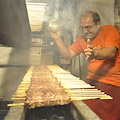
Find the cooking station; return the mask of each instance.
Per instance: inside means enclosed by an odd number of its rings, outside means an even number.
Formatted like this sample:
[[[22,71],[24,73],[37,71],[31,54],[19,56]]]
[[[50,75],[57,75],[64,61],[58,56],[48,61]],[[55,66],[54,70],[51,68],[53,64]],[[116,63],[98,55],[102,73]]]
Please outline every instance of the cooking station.
[[[99,0],[51,0],[24,0],[20,1],[10,0],[12,1],[6,0],[0,2],[1,9],[0,13],[1,17],[0,22],[0,59],[0,107],[0,120],[102,120],[82,101],[89,98],[84,95],[84,99],[78,96],[73,96],[69,93],[73,93],[72,89],[78,89],[79,85],[76,85],[76,88],[70,88],[75,86],[75,84],[69,86],[64,82],[60,81],[61,73],[57,74],[61,71],[64,71],[64,79],[68,82],[73,84],[73,82],[66,80],[72,80],[72,78],[76,79],[77,84],[79,80],[83,85],[87,74],[87,63],[86,59],[84,55],[76,56],[72,61],[66,60],[60,55],[54,42],[49,33],[48,28],[49,23],[52,18],[57,18],[61,28],[62,28],[62,37],[66,45],[70,46],[78,36],[82,33],[79,29],[79,15],[82,15],[82,12],[87,9],[93,9],[93,5],[97,7],[95,9],[97,12],[99,5],[104,12],[105,10],[104,15],[101,14],[102,18],[111,16],[111,19],[107,19],[103,20],[103,24],[113,24],[114,19],[114,3],[112,0],[108,2],[103,0],[99,1]],[[15,96],[17,91],[21,85],[30,68],[33,66],[39,66],[41,65],[47,65],[48,67],[56,78],[58,77],[58,82],[61,83],[70,97],[71,101],[67,104],[50,106],[46,106],[36,107],[30,110],[25,103],[25,96],[22,100]],[[99,96],[93,95],[91,99],[103,99],[107,97],[103,93]],[[57,73],[53,72],[57,68]],[[22,90],[28,90],[24,88],[23,86]],[[95,89],[94,87],[90,89]]]
[[[50,118],[49,116],[54,116],[55,119],[51,119],[52,120],[56,120],[57,117],[57,120],[101,120],[95,113],[88,108],[88,106],[87,106],[81,101],[75,101],[77,102],[73,102],[69,105],[65,106],[61,106],[47,107],[47,109],[43,107],[39,108],[35,108],[34,110],[29,110],[27,111],[24,106],[19,106],[11,107],[8,113],[5,118],[5,120],[31,120],[28,118],[32,117],[31,118],[35,117],[33,118],[41,118],[40,114],[41,115],[42,114],[42,119],[39,120],[41,120],[45,119],[46,120],[50,120]],[[39,111],[39,114],[36,113]],[[45,113],[43,114],[43,111]],[[47,114],[50,113],[50,115]],[[45,115],[44,117],[43,115],[44,115]],[[59,113],[56,113],[57,112]],[[62,118],[64,119],[61,119]]]
[[[14,101],[13,104],[8,104],[8,106],[12,106],[9,111],[6,117],[5,116],[5,120],[11,119],[11,120],[15,119],[20,120],[28,120],[32,119],[41,120],[78,120],[83,119],[92,120],[90,119],[97,120],[95,119],[100,120],[100,118],[88,108],[82,100],[89,99],[112,99],[111,97],[102,92],[87,84],[83,81],[72,75],[67,71],[63,69],[58,66],[54,65],[48,65],[47,67],[51,70],[53,75],[54,75],[64,88],[67,93],[70,97],[70,102],[67,103],[67,105],[64,101],[62,104],[64,105],[59,105],[59,103],[55,105],[45,106],[46,105],[39,107],[35,107],[32,109],[28,109],[26,105],[24,103],[25,99],[21,98],[20,94],[20,90],[24,89],[24,91],[27,91],[25,86],[21,86],[21,84],[28,82],[31,78],[31,71],[32,67],[30,68],[24,77],[16,92],[16,93],[13,98]],[[73,85],[73,84],[77,84],[75,82],[78,84],[80,83],[82,85]],[[77,94],[74,92],[77,91]],[[44,104],[43,102],[41,105]],[[68,84],[69,81],[69,86]],[[23,90],[22,93],[23,95]],[[71,81],[72,83],[71,85]],[[83,91],[83,95],[82,93]],[[33,94],[32,96],[34,96]],[[29,89],[29,86],[28,87]]]

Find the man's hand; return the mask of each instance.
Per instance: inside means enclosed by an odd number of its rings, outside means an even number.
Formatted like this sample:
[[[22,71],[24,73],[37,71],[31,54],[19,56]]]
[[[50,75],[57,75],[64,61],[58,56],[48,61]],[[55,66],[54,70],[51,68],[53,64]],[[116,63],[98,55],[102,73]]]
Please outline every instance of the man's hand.
[[[61,39],[61,31],[59,27],[58,28],[57,32],[52,32],[51,33],[50,28],[48,28],[50,32],[51,37],[56,41],[57,41]]]
[[[90,59],[94,58],[94,50],[91,42],[89,38],[87,41],[88,45],[87,44],[87,49],[85,49],[85,55],[87,56],[86,59]]]
[[[58,48],[62,56],[67,59],[70,60],[75,56],[76,56],[76,53],[72,51],[72,50],[67,47],[69,46],[66,46],[61,37],[61,31],[59,27],[57,32],[54,32],[50,31],[49,27],[48,29],[49,29],[51,36],[54,40],[55,41]]]

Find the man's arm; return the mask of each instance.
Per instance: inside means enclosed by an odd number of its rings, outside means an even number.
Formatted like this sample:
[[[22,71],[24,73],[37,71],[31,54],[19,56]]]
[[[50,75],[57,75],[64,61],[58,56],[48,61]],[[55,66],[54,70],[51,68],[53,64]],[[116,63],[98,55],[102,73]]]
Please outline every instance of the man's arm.
[[[117,47],[113,46],[105,47],[107,48],[97,49],[93,49],[93,47],[90,40],[87,41],[88,43],[87,49],[85,49],[86,53],[85,53],[87,57],[87,59],[92,59],[92,58],[100,60],[111,59],[115,57],[115,53],[117,52]]]
[[[94,58],[97,59],[111,59],[115,57],[115,54],[117,50],[118,49],[114,46],[110,46],[102,49],[98,49],[94,50]]]
[[[61,33],[60,28],[57,32],[57,33],[50,32],[51,36],[54,40],[56,43],[61,54],[61,56],[62,54],[64,58],[65,56],[65,58],[70,60],[71,59],[77,54],[74,52],[65,45],[61,37]]]

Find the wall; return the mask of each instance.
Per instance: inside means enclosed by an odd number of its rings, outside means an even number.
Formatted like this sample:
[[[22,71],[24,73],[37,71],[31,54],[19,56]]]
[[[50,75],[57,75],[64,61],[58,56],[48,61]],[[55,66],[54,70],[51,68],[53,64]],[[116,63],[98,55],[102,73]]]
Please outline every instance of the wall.
[[[120,34],[120,0],[115,0],[115,7],[114,12],[115,22],[115,26],[119,32]]]
[[[5,1],[0,1],[0,43],[5,45],[14,47],[19,48],[25,47],[23,48],[29,47],[30,41],[31,43],[30,38],[30,30],[29,21],[28,19],[26,7],[25,0],[20,0],[22,1],[16,0],[3,0]]]
[[[27,66],[28,64],[29,56],[28,58],[29,48],[31,40],[30,33],[30,29],[29,22],[27,14],[25,0],[1,0],[0,3],[0,52],[1,50],[0,55],[0,100],[7,101],[11,101],[11,98],[12,96],[15,92],[18,86],[25,74],[28,68]]]

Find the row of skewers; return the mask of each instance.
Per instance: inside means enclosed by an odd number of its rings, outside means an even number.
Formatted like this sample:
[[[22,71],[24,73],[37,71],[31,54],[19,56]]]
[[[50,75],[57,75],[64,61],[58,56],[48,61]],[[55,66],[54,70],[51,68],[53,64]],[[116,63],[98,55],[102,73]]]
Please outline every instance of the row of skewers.
[[[57,81],[61,83],[61,86],[63,86],[65,91],[67,92],[68,96],[70,96],[71,101],[83,100],[90,99],[112,99],[112,97],[97,89],[95,87],[88,84],[73,75],[71,75],[69,71],[64,70],[58,66],[56,65],[49,65],[47,66],[50,71],[52,71],[52,73],[57,80]],[[8,104],[8,106],[12,106],[25,105],[26,93],[26,92],[29,88],[31,83],[31,79],[33,72],[34,66],[31,66],[28,71],[25,75],[22,82],[20,84],[17,90],[13,96],[12,100],[14,100],[13,104]]]

